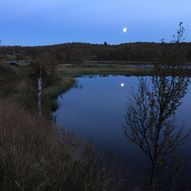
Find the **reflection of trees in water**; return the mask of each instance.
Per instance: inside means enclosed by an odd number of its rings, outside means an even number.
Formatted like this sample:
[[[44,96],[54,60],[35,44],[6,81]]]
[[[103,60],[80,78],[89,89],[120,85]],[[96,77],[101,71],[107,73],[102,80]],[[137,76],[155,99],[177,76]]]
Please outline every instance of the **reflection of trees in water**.
[[[151,167],[150,184],[153,190],[162,190],[165,186],[165,190],[173,185],[177,174],[182,168],[180,155],[179,152],[182,144],[185,142],[187,135],[183,133],[182,128],[177,129],[177,126],[175,124],[175,112],[180,105],[181,101],[185,94],[189,83],[189,79],[184,77],[175,77],[155,76],[149,83],[145,78],[140,79],[137,93],[132,96],[129,101],[128,109],[126,115],[126,123],[125,134],[130,141],[139,146],[139,147],[146,155],[149,159],[151,163]]]

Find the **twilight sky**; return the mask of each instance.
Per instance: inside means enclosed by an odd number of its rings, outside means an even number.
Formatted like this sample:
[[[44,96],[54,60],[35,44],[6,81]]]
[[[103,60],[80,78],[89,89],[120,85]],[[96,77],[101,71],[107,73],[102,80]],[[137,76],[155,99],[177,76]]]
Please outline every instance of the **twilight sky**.
[[[191,0],[0,0],[0,39],[3,45],[36,45],[55,44],[67,42],[79,42],[102,43],[106,41],[111,44],[117,44],[126,42],[149,41],[159,41],[164,37],[168,41],[172,40],[172,35],[176,33],[177,27],[180,21],[184,22],[184,27],[186,28],[185,37],[186,41],[191,41]],[[129,30],[125,33],[122,31],[123,27],[127,27]]]

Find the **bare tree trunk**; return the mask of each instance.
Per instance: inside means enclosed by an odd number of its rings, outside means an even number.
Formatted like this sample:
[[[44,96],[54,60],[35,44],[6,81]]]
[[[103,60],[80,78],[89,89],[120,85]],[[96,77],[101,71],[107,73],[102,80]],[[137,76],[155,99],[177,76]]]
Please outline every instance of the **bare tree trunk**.
[[[157,172],[156,174],[156,169],[157,163],[154,161],[152,164],[151,170],[150,181],[151,189],[152,191],[156,191],[156,181],[155,181],[157,177],[156,176]]]
[[[38,99],[37,97],[38,101],[37,99],[38,111],[38,116],[41,117],[42,115],[42,77],[41,77],[39,78],[38,79]]]

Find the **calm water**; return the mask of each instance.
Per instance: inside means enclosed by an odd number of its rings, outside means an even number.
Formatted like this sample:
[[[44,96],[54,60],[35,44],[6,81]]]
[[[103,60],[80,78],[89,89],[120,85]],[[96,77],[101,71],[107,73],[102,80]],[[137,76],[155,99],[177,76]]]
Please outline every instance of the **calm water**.
[[[75,134],[89,141],[91,141],[100,148],[110,153],[120,160],[124,161],[134,169],[145,173],[148,162],[149,162],[141,150],[135,145],[128,141],[124,134],[123,128],[125,124],[125,115],[127,108],[128,96],[132,95],[132,91],[136,92],[139,79],[138,77],[112,76],[103,77],[99,76],[90,77],[88,76],[77,78],[77,84],[66,93],[58,97],[59,108],[53,115],[56,117],[58,125]],[[181,105],[176,112],[177,125],[184,123],[185,129],[189,129],[191,122],[191,85],[189,85],[188,92],[184,97]],[[191,158],[191,146],[188,141],[184,146],[185,154],[185,160],[188,165],[189,158]],[[190,165],[187,166],[187,171],[191,171]],[[145,77],[149,79],[152,77]]]

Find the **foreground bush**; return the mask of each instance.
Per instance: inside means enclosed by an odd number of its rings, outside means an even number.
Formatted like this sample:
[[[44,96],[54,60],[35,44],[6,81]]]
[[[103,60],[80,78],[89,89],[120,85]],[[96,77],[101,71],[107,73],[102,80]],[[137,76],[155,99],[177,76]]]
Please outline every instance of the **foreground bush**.
[[[95,157],[91,151],[91,147],[84,146],[69,135],[56,129],[51,122],[44,119],[39,119],[24,110],[20,107],[14,104],[7,104],[0,104],[0,190],[6,191],[25,190],[57,190],[72,191],[111,190],[120,190],[119,186],[122,186],[121,182],[113,174],[106,165]]]

